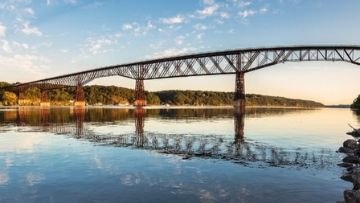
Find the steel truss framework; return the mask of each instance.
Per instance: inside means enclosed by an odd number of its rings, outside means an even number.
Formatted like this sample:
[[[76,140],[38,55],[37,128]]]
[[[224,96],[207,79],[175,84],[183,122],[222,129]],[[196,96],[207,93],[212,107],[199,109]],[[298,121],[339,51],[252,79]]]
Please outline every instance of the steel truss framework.
[[[121,76],[132,79],[139,80],[146,80],[167,78],[228,74],[234,74],[240,72],[246,73],[284,62],[317,61],[340,61],[360,65],[360,46],[293,46],[291,47],[280,47],[262,48],[244,49],[205,53],[188,55],[149,60],[132,63],[109,66],[91,70],[54,77],[26,83],[19,84],[15,87],[22,90],[31,87],[37,87],[41,89],[53,89],[60,88],[64,86],[73,86],[84,85],[97,78],[113,76]]]

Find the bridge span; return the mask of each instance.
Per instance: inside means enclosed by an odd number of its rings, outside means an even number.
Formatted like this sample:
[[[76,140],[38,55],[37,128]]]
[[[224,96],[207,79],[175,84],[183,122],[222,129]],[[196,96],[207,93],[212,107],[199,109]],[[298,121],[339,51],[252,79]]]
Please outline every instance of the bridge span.
[[[262,48],[252,48],[212,52],[162,58],[109,66],[89,70],[80,72],[53,77],[15,85],[18,92],[18,97],[20,101],[23,97],[24,90],[32,87],[36,87],[40,89],[42,93],[42,103],[49,103],[47,94],[48,90],[60,88],[68,86],[77,86],[75,105],[80,106],[85,105],[83,86],[95,79],[104,77],[115,76],[121,76],[135,80],[135,97],[134,106],[141,107],[146,105],[146,100],[144,90],[144,80],[167,78],[228,74],[236,74],[235,87],[234,106],[242,110],[245,106],[245,74],[250,72],[281,63],[290,62],[315,61],[348,62],[356,65],[360,65],[360,46],[342,45],[312,45],[308,46],[289,46]]]

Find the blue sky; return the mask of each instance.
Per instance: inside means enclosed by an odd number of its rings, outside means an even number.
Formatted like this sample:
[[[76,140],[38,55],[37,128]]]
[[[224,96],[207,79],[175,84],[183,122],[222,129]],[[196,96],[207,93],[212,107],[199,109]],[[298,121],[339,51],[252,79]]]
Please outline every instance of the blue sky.
[[[114,64],[118,64],[152,58],[182,54],[249,47],[308,44],[348,44],[359,45],[360,27],[355,23],[360,21],[360,1],[354,0],[343,1],[337,0],[177,0],[112,0],[106,1],[88,0],[0,0],[0,80],[11,82],[22,82]],[[359,68],[353,65],[340,63],[313,63],[290,63],[278,65],[248,74],[246,78],[246,92],[317,100],[327,104],[350,103],[360,92],[358,85]],[[145,82],[145,87],[149,90],[178,89],[191,89],[229,91],[234,90],[234,76],[207,76],[178,79],[164,79]],[[134,81],[118,77],[94,80],[91,84],[118,85],[133,88]]]

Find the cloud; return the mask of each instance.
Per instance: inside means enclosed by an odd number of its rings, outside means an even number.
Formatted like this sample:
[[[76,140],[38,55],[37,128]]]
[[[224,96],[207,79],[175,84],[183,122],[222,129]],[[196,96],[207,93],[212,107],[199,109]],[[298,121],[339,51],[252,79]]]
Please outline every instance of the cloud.
[[[226,19],[230,18],[230,15],[226,12],[222,12],[219,14],[221,18]]]
[[[27,21],[23,23],[22,26],[21,30],[20,31],[27,35],[31,35],[42,36],[42,32],[36,27],[35,26],[31,26],[29,22]]]
[[[250,9],[248,10],[241,11],[237,14],[242,18],[244,19],[251,16],[252,16],[256,14],[256,11]]]
[[[31,8],[26,8],[25,7],[24,12],[30,15],[34,15],[35,13],[33,9]]]
[[[0,24],[0,38],[3,37],[7,36],[6,35],[6,29],[7,29],[4,25],[3,26],[1,22]]]
[[[151,22],[153,21],[149,21],[144,25],[140,25],[140,24],[135,22],[129,23],[127,23],[123,24],[122,29],[124,31],[131,31],[133,32],[135,36],[144,35],[145,35],[151,30],[156,28],[156,26]],[[121,36],[120,34],[119,36]]]
[[[244,8],[249,6],[253,3],[250,1],[236,0],[232,0],[235,6],[237,6],[239,8]]]
[[[206,30],[209,28],[207,26],[199,23],[200,24],[195,24],[193,27],[194,29],[200,31]]]
[[[215,4],[212,5],[204,8],[205,9],[199,10],[198,9],[197,13],[204,17],[210,16],[212,15],[219,9],[219,5]]]
[[[109,51],[109,46],[110,46],[117,43],[117,40],[112,39],[110,38],[102,37],[98,39],[88,38],[87,40],[87,44],[85,45],[87,49],[87,51],[94,55],[108,52]],[[107,47],[108,49],[106,49]]]
[[[161,21],[162,23],[170,25],[180,24],[184,22],[185,18],[180,15],[178,15],[173,17],[167,18],[162,18]]]
[[[122,26],[122,30],[126,31],[127,30],[132,30],[133,28],[133,27],[132,23],[127,23]]]
[[[204,5],[205,4],[209,4],[208,5],[214,4],[214,0],[203,0]]]
[[[151,56],[147,56],[147,58],[160,58],[174,56],[187,54],[191,52],[194,52],[196,49],[192,47],[186,47],[182,48],[173,48],[167,49],[161,52],[157,52],[155,53]]]
[[[261,8],[259,11],[259,13],[263,14],[268,12],[268,8],[264,7],[265,8]]]
[[[48,68],[46,64],[50,62],[48,59],[42,56],[31,54],[12,54],[8,56],[2,55],[0,55],[0,67],[7,68],[13,70],[11,73],[4,73],[4,75],[7,74],[17,73],[22,72],[21,76],[19,75],[13,75],[12,78],[21,77],[29,77],[27,76],[31,77],[26,79],[28,79],[36,77],[42,77],[45,69]],[[19,79],[21,78],[16,78]]]
[[[182,45],[184,41],[185,37],[183,36],[179,36],[175,38],[175,43],[178,45]]]
[[[12,49],[11,49],[8,41],[4,40],[0,40],[0,47],[1,49],[0,50],[2,50],[7,53],[11,53],[12,51]]]

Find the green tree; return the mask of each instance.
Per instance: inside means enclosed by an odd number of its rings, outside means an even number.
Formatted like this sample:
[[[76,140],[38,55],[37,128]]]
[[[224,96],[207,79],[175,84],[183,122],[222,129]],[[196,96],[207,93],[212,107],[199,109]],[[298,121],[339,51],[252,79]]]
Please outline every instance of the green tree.
[[[16,105],[17,103],[17,97],[15,93],[11,92],[5,91],[2,96],[2,101],[3,105],[9,106],[12,105]]]
[[[351,106],[352,109],[356,109],[360,110],[360,94],[354,101],[352,105]]]

